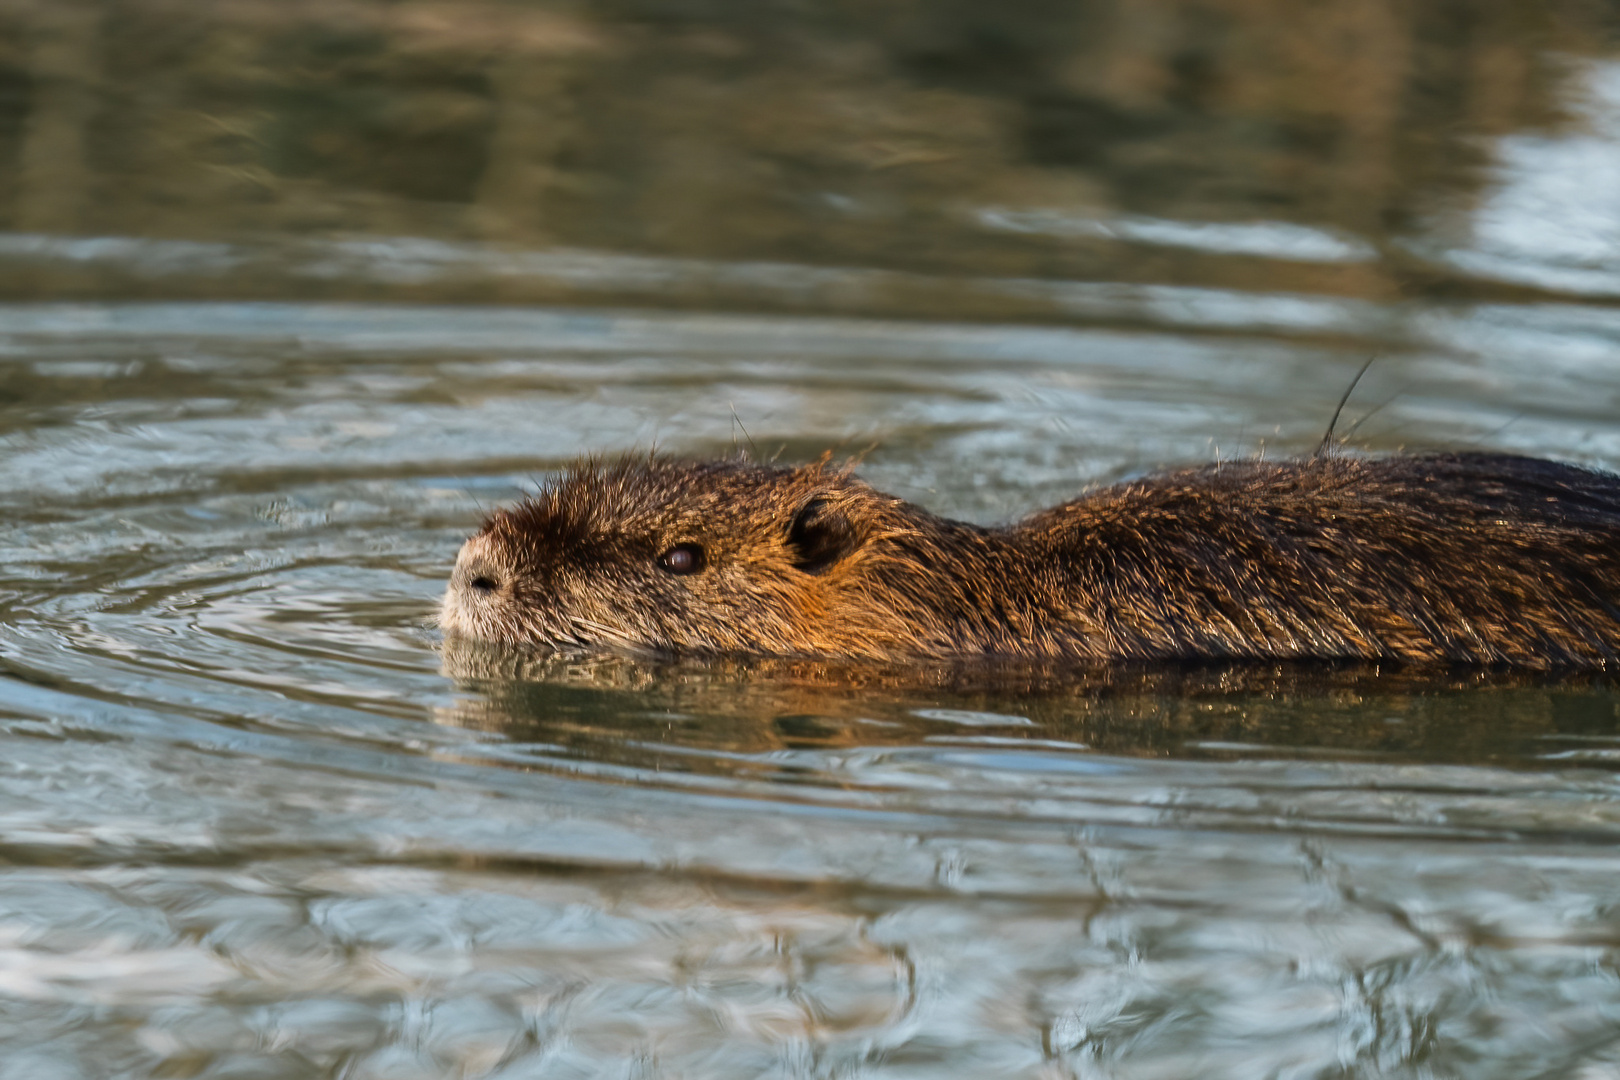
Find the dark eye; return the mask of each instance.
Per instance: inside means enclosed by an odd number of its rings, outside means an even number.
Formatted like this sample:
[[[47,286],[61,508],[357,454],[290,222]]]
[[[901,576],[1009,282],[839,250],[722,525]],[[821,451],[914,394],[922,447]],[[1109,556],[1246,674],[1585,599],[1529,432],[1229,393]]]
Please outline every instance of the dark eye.
[[[470,583],[471,588],[481,593],[488,593],[496,591],[499,587],[497,582],[494,579],[487,576],[479,576],[472,579]]]
[[[705,559],[702,548],[694,544],[680,544],[664,552],[658,559],[659,566],[667,572],[677,575],[688,575],[704,569]]]

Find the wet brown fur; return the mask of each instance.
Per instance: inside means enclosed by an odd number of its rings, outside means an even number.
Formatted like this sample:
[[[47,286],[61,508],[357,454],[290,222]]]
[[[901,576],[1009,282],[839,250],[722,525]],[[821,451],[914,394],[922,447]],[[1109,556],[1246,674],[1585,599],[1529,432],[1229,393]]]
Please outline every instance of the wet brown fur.
[[[1156,475],[1103,489],[1005,527],[990,528],[949,520],[882,493],[828,462],[794,468],[650,458],[585,463],[533,499],[492,516],[462,551],[440,618],[447,631],[498,642],[702,654],[875,658],[992,658],[1102,662],[1126,660],[1358,660],[1501,665],[1533,668],[1613,666],[1620,653],[1620,476],[1534,459],[1488,453],[1369,458],[1326,455],[1286,462],[1247,461]],[[684,577],[660,568],[659,556],[680,543],[701,546],[705,568]]]

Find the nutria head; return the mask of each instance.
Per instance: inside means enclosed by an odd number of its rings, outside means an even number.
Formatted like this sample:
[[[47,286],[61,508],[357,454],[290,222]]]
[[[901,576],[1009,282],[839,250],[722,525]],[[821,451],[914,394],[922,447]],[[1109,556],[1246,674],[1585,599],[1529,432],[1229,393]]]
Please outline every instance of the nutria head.
[[[880,558],[872,548],[906,519],[891,512],[900,504],[826,462],[788,469],[733,461],[689,462],[641,457],[612,463],[588,462],[515,508],[495,513],[462,548],[440,614],[446,631],[495,642],[708,653],[816,654],[848,650],[825,639],[835,607],[840,638],[860,629],[843,597],[859,575],[851,565]]]

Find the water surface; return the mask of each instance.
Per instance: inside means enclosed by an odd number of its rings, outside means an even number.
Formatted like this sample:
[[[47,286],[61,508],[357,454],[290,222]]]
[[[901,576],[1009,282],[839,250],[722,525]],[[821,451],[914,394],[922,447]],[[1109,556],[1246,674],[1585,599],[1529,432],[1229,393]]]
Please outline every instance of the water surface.
[[[942,513],[996,522],[1161,465],[1312,451],[1355,372],[1376,355],[1338,425],[1351,453],[1476,446],[1620,467],[1616,42],[1591,10],[1528,4],[1462,13],[1422,3],[1403,17],[1338,3],[1312,28],[1241,8],[868,7],[758,16],[752,6],[155,5],[11,5],[0,18],[0,585],[0,1077],[1605,1077],[1620,1070],[1620,695],[1610,679],[1269,667],[1007,672],[540,657],[442,643],[428,622],[459,543],[487,510],[532,492],[583,452],[860,456],[869,481]]]

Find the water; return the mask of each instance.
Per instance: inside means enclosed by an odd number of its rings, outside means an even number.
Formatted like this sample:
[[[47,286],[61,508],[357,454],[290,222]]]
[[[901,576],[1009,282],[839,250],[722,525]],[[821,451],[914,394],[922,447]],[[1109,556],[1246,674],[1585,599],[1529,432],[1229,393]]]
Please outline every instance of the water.
[[[1620,695],[1610,679],[1259,667],[1069,673],[538,657],[441,642],[428,622],[459,543],[487,509],[520,498],[583,452],[852,454],[873,484],[950,515],[999,521],[1164,464],[1310,452],[1358,368],[1377,355],[1338,427],[1356,448],[1489,447],[1620,468],[1617,38],[1590,10],[1529,4],[1464,14],[1420,3],[1401,26],[1348,3],[1299,28],[1235,8],[969,9],[538,6],[172,7],[13,4],[0,18],[0,951],[0,1079],[96,1077],[1607,1077],[1620,1075]]]

